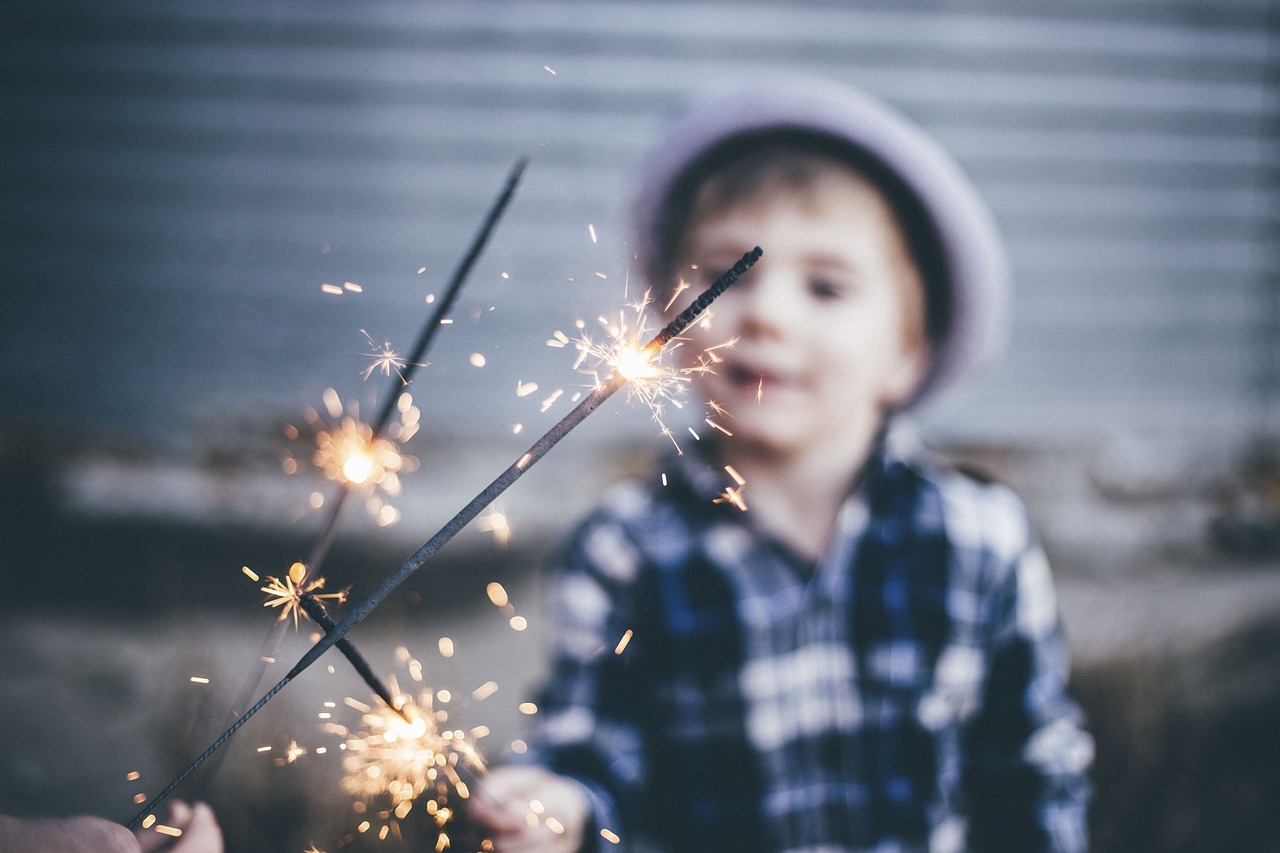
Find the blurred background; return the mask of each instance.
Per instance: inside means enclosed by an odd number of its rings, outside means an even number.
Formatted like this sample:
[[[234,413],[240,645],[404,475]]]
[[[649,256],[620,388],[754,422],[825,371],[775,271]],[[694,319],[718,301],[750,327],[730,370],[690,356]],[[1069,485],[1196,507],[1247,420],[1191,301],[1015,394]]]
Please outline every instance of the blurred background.
[[[408,350],[474,229],[517,157],[532,159],[518,192],[410,391],[421,421],[397,495],[360,495],[323,570],[330,587],[367,592],[564,413],[588,380],[550,340],[634,300],[626,226],[632,174],[664,125],[697,91],[742,76],[801,71],[855,83],[899,107],[947,145],[987,197],[1008,239],[1016,281],[1009,356],[977,384],[927,411],[921,426],[929,442],[1016,485],[1031,504],[1054,562],[1076,662],[1076,686],[1099,742],[1093,848],[1102,851],[1280,851],[1280,620],[1280,267],[1277,255],[1278,105],[1275,3],[1258,0],[1067,0],[1037,8],[1004,0],[926,2],[333,2],[329,0],[18,2],[0,11],[0,660],[0,812],[31,815],[91,812],[124,821],[216,735],[252,674],[273,617],[240,567],[281,577],[314,543],[335,486],[311,465],[314,433],[359,410],[367,419],[393,387],[376,368],[381,349]],[[461,697],[492,680],[497,692],[450,706],[461,725],[489,727],[480,749],[500,761],[518,742],[547,644],[545,576],[551,548],[607,484],[669,448],[642,404],[616,399],[595,414],[502,499],[487,523],[465,531],[353,635],[378,668],[411,685],[406,659],[421,661],[425,683]],[[301,678],[231,743],[222,767],[180,792],[214,801],[235,851],[359,848],[364,842],[332,734],[319,731],[319,713],[359,720],[343,697],[370,698],[343,659],[333,656]],[[306,645],[307,628],[286,637],[279,659],[295,660]],[[511,596],[503,609],[485,591],[496,580]]]

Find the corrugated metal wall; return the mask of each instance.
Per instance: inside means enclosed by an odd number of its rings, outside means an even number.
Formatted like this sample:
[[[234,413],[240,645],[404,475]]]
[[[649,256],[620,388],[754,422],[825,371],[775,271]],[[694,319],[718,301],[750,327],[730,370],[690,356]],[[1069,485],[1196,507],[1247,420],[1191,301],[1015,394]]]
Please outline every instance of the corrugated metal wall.
[[[315,403],[326,384],[360,395],[361,329],[406,346],[422,317],[424,293],[437,289],[510,163],[522,153],[534,157],[527,179],[430,367],[429,417],[481,431],[537,418],[536,403],[511,394],[517,379],[572,385],[565,354],[542,346],[551,331],[619,302],[626,273],[625,206],[633,166],[669,116],[704,83],[764,71],[816,72],[861,85],[897,105],[940,136],[985,191],[1009,237],[1018,282],[1012,350],[1001,369],[933,417],[936,430],[953,435],[1041,440],[1112,431],[1189,435],[1228,445],[1263,418],[1258,402],[1276,398],[1276,66],[1266,0],[1138,0],[1123,4],[1078,0],[1035,6],[998,0],[917,4],[820,2],[376,2],[133,0],[110,3],[31,3],[1,11],[4,127],[0,143],[4,300],[0,305],[0,413],[189,439],[217,416],[255,419]],[[365,293],[324,296],[321,282],[360,282]],[[483,371],[468,365],[473,350],[489,356]]]

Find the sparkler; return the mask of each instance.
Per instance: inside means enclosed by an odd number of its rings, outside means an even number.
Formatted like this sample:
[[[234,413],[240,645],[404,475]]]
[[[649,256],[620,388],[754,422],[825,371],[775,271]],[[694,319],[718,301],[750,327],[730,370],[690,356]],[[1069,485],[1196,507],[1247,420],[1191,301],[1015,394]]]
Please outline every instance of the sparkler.
[[[433,536],[390,575],[365,599],[349,611],[342,621],[326,632],[299,660],[281,680],[248,709],[194,761],[147,804],[129,824],[134,828],[208,758],[224,745],[251,718],[294,679],[346,636],[351,629],[365,618],[401,584],[414,573],[600,405],[627,383],[629,378],[616,368],[603,380],[571,411],[532,445],[526,452],[465,506]],[[687,307],[640,349],[651,358],[682,333],[726,290],[759,259],[764,250],[756,247],[720,276]]]
[[[424,324],[411,352],[396,372],[401,384],[386,397],[374,421],[362,430],[356,430],[366,442],[356,448],[367,447],[371,450],[340,461],[337,455],[331,456],[337,466],[338,491],[329,505],[329,514],[322,532],[304,563],[304,575],[295,582],[302,586],[307,575],[316,576],[336,537],[338,526],[353,484],[362,472],[366,477],[373,474],[375,465],[391,465],[393,456],[398,456],[398,448],[384,438],[398,405],[407,396],[396,392],[410,384],[416,372],[491,235],[514,195],[515,190],[528,164],[528,158],[520,158],[511,168],[503,185],[451,276],[441,299],[435,301],[435,307]],[[260,665],[234,708],[244,708],[258,689],[270,661],[274,660],[284,634],[284,622],[278,622],[265,638],[259,654]],[[388,691],[378,679],[366,680],[379,696]],[[361,666],[346,647],[344,652],[359,671]]]
[[[573,342],[580,353],[573,368],[594,377],[598,385],[601,371],[611,372],[617,370],[630,381],[627,387],[629,398],[638,398],[648,407],[662,434],[672,441],[678,452],[683,452],[665,421],[665,403],[683,408],[682,393],[694,375],[712,371],[719,358],[714,350],[735,345],[735,340],[704,349],[693,366],[681,369],[658,363],[642,342],[649,332],[646,310],[653,301],[647,291],[643,297],[619,312],[616,322],[600,316],[599,323],[605,330],[609,339],[598,342],[585,332]],[[558,332],[547,342],[549,346],[562,347],[571,342],[563,333]],[[682,281],[672,300],[689,285]],[[727,433],[727,429],[709,420],[712,426]],[[710,405],[720,414],[722,410],[711,401]],[[663,310],[670,310],[671,300]]]

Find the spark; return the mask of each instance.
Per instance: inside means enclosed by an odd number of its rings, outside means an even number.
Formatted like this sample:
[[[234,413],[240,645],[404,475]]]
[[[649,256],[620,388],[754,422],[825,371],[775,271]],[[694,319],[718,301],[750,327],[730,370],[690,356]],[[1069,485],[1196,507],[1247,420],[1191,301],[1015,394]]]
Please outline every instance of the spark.
[[[503,585],[495,581],[489,583],[486,588],[486,594],[494,605],[500,608],[505,608],[509,606],[509,597]]]
[[[633,636],[633,632],[631,629],[627,629],[622,636],[614,650],[615,654],[620,655],[626,648]]]
[[[721,424],[706,417],[705,421],[708,425],[730,437],[734,434],[728,429]]]
[[[673,290],[668,302],[664,305],[663,312],[669,311],[677,299],[685,290],[689,289],[691,285],[687,282],[681,279]]]
[[[551,74],[551,75],[556,76],[557,72],[548,65],[543,65],[544,70]]]
[[[366,356],[372,361],[361,373],[362,377],[367,380],[376,370],[388,378],[394,371],[401,381],[402,385],[407,385],[408,381],[402,371],[409,363],[395,351],[389,341],[384,341],[380,347],[364,329],[359,329],[360,333],[364,336],[371,350]]]
[[[424,690],[416,698],[403,694],[397,698],[405,718],[381,708],[375,710],[350,701],[353,707],[364,707],[359,726],[353,729],[337,723],[328,724],[325,730],[344,738],[343,790],[366,804],[384,798],[390,801],[390,811],[402,820],[414,805],[425,798],[424,810],[433,817],[440,837],[454,810],[450,802],[470,797],[469,779],[484,770],[484,763],[467,734],[460,729],[441,731],[438,723],[447,719],[447,712],[434,707],[435,698],[430,690]]]
[[[579,354],[574,364],[574,369],[593,378],[597,387],[615,371],[628,380],[627,389],[629,398],[641,400],[649,409],[664,435],[670,435],[664,420],[666,404],[683,407],[683,393],[689,381],[689,372],[668,366],[657,359],[658,349],[647,343],[651,330],[646,312],[651,301],[647,291],[641,299],[619,310],[616,319],[598,317],[598,322],[605,332],[605,338],[597,342],[585,331],[573,342]]]
[[[323,283],[321,286],[321,291],[326,294],[333,295],[342,295],[344,291],[341,287],[327,283]]]
[[[299,758],[307,754],[308,750],[298,745],[296,740],[291,740],[289,746],[286,751],[286,763],[293,763]]]
[[[368,497],[366,505],[370,513],[384,526],[398,519],[398,512],[386,503],[385,497],[399,495],[401,488],[399,474],[416,470],[418,462],[416,458],[403,452],[401,445],[415,435],[419,429],[421,414],[409,394],[401,394],[396,405],[398,420],[391,422],[382,435],[375,435],[373,428],[360,420],[357,405],[345,407],[331,387],[324,394],[325,409],[329,417],[327,421],[313,409],[305,413],[309,425],[314,431],[314,447],[311,458],[313,466],[327,478],[361,491]],[[318,503],[323,506],[323,495]]]
[[[322,576],[308,580],[306,565],[295,561],[283,580],[270,576],[266,576],[266,585],[259,589],[268,596],[263,603],[264,607],[280,608],[279,621],[285,621],[291,617],[296,631],[299,624],[299,616],[306,613],[302,605],[302,595],[309,594],[314,598],[332,600],[342,604],[347,598],[348,590],[330,593],[317,592],[324,588],[325,580]]]
[[[598,242],[597,236],[595,228],[593,224],[588,224],[588,229],[590,237],[593,244],[597,244]]]
[[[732,465],[725,465],[724,469],[737,485],[727,487],[714,499],[713,503],[727,503],[745,512],[747,507],[743,493],[745,488],[746,481]]]
[[[599,832],[601,837],[613,844],[618,844],[621,840],[619,836],[611,830],[607,828],[602,828]]]
[[[506,516],[499,507],[491,507],[488,513],[477,518],[476,523],[478,528],[482,531],[492,533],[495,543],[500,547],[506,547],[510,540],[512,533],[510,525]]]
[[[209,684],[211,680],[207,677],[199,676],[191,676],[189,680],[191,683],[202,684]]]

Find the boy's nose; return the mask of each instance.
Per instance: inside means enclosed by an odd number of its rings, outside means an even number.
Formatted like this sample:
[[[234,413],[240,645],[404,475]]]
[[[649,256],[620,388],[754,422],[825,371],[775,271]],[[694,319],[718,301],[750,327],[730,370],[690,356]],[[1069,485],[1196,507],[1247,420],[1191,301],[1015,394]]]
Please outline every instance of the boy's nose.
[[[782,337],[791,332],[796,322],[795,311],[794,285],[785,273],[770,269],[760,270],[752,270],[761,274],[752,279],[749,287],[743,288],[739,298],[740,312],[738,333],[744,337]]]

